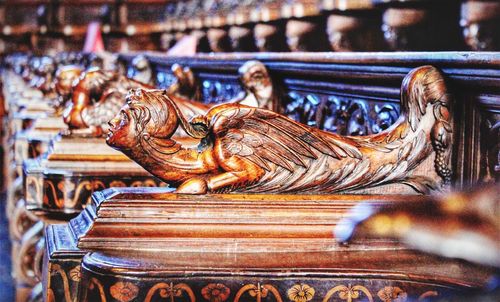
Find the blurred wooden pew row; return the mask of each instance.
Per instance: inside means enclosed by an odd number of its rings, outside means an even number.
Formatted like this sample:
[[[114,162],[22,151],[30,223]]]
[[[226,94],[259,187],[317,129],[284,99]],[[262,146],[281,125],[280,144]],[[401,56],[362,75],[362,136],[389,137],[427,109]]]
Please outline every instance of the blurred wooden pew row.
[[[129,0],[55,1],[24,0],[20,1],[3,1],[0,5],[0,15],[5,16],[0,32],[0,40],[2,52],[39,50],[43,53],[54,54],[61,51],[79,51],[83,49],[88,23],[99,21],[104,49],[113,52],[123,52],[148,50],[167,51],[178,42],[188,37],[194,41],[197,52],[249,52],[328,51],[416,51],[457,50],[490,51],[499,50],[500,39],[496,30],[500,15],[500,4],[494,0],[401,1],[359,0],[352,1],[334,0],[286,0],[274,1],[258,0],[236,1],[201,1]]]

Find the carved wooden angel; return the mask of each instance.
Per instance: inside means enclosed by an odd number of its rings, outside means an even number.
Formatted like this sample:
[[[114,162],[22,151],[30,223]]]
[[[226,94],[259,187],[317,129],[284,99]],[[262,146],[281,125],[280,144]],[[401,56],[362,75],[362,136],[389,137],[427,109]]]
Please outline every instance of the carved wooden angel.
[[[452,118],[449,112],[450,100],[443,78],[439,71],[429,65],[412,70],[403,81],[401,95],[402,115],[393,126],[379,134],[359,137],[343,136],[309,127],[274,112],[235,103],[225,104],[213,107],[204,115],[187,120],[171,95],[161,90],[134,89],[127,97],[127,104],[111,122],[107,142],[111,146],[123,152],[154,175],[166,182],[177,186],[177,193],[203,194],[209,192],[302,193],[318,193],[353,192],[386,184],[401,183],[408,184],[420,193],[451,183],[450,161],[452,138]],[[171,138],[179,125],[192,137],[201,139],[197,148],[186,148]]]
[[[83,71],[81,67],[73,65],[66,65],[58,68],[55,75],[55,80],[53,84],[53,90],[58,95],[52,99],[52,104],[56,111],[56,114],[61,114],[66,105],[70,101],[72,94],[74,81],[78,79]]]

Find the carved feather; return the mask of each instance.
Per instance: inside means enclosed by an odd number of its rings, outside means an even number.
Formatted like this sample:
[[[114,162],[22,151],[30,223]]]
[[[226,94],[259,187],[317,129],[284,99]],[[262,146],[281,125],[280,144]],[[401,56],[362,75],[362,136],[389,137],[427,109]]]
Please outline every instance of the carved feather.
[[[319,132],[314,131],[310,128],[268,110],[242,106],[233,106],[228,109],[220,112],[214,117],[213,133],[217,138],[221,139],[222,145],[234,155],[246,157],[264,169],[269,170],[268,164],[262,164],[267,160],[291,172],[298,167],[309,168],[309,159],[316,159],[317,155],[313,150],[337,159],[348,157],[359,158],[361,154],[355,143],[343,138],[336,140],[331,135],[325,138],[321,137]],[[234,144],[235,140],[242,146],[235,148]],[[248,148],[253,149],[251,153],[242,151]]]

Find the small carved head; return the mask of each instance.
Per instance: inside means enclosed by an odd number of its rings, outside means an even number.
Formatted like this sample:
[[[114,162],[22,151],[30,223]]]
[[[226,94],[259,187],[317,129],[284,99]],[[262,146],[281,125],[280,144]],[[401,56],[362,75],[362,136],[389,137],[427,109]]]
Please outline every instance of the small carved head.
[[[153,74],[151,66],[147,58],[143,55],[138,55],[132,60],[132,64],[135,70],[135,72],[132,78],[137,81],[148,84],[153,82]]]
[[[248,61],[239,68],[240,80],[246,89],[254,93],[258,90],[268,87],[272,84],[268,71],[265,65],[257,60],[252,60]]]
[[[106,142],[112,147],[123,151],[128,150],[152,138],[170,138],[178,127],[179,120],[176,112],[168,100],[164,90],[148,90],[139,88],[130,90],[126,98],[127,104],[123,106],[119,113],[109,123],[109,130]]]

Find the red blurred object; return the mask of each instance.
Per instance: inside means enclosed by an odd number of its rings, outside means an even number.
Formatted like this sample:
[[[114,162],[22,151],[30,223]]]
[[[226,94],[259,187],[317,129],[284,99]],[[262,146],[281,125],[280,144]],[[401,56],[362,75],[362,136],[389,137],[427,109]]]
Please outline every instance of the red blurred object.
[[[83,52],[100,52],[104,51],[104,45],[100,27],[100,24],[97,22],[93,22],[88,25]]]

